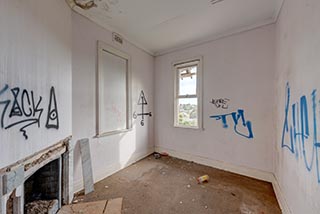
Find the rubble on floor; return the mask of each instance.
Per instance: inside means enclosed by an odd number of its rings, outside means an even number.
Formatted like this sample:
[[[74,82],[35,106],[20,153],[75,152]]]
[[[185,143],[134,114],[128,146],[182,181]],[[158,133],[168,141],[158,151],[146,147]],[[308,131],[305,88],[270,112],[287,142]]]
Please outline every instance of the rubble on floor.
[[[165,214],[174,214],[178,213],[189,214],[200,213],[206,214],[217,213],[222,214],[255,213],[260,214],[265,213],[280,214],[281,210],[278,204],[271,184],[266,182],[239,175],[225,171],[168,156],[163,156],[159,159],[155,159],[152,155],[106,178],[95,184],[95,192],[85,195],[84,192],[77,193],[75,199],[80,203],[107,199],[112,198],[124,197],[122,214],[150,213]],[[197,177],[207,174],[210,178],[209,182],[197,184]]]
[[[58,200],[54,199],[56,200],[40,200],[31,202],[25,205],[25,213],[28,214],[56,214],[59,209],[59,204]]]

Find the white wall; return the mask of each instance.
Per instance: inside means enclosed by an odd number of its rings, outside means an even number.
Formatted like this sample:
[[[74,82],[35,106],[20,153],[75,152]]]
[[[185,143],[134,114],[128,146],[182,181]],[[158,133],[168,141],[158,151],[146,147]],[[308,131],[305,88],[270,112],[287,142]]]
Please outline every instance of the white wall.
[[[157,150],[173,152],[180,156],[206,159],[208,163],[215,161],[271,172],[273,171],[273,146],[274,142],[272,116],[272,107],[274,93],[273,89],[274,61],[274,26],[270,25],[265,27],[217,40],[209,43],[164,55],[156,58],[155,113],[155,141]],[[196,56],[203,56],[203,111],[204,131],[192,130],[173,127],[173,107],[174,83],[171,63],[178,60],[188,59]],[[209,116],[230,113],[244,108],[246,120],[252,121],[254,138],[250,139],[237,135],[233,129],[233,123],[231,118],[228,119],[229,129],[224,129],[221,122],[209,118]],[[230,98],[228,110],[218,109],[208,102],[213,98]],[[237,127],[246,133],[245,129],[241,129],[241,125]]]
[[[46,1],[32,0],[28,1],[12,0],[0,0],[0,91],[4,89],[6,84],[10,87],[2,93],[0,92],[0,102],[10,100],[10,103],[6,111],[4,102],[0,104],[0,115],[3,115],[3,127],[0,127],[0,168],[4,167],[51,145],[71,135],[71,112],[72,108],[71,104],[71,59],[72,55],[71,50],[71,12],[69,7],[63,0],[55,1]],[[22,111],[23,105],[28,116],[33,105],[28,103],[28,96],[24,94],[24,106],[21,102],[21,94],[25,88],[28,92],[31,103],[31,91],[33,91],[34,97],[36,104],[41,96],[43,97],[38,109],[43,109],[39,122],[40,128],[36,123],[25,128],[27,139],[23,136],[23,132],[18,130],[25,126],[35,121],[32,120],[23,122],[8,129],[4,129],[14,123],[29,119],[38,119],[40,112],[36,112],[35,116],[28,117],[24,114],[21,116],[9,116],[12,106],[17,106],[16,111],[17,115]],[[55,87],[55,92],[58,106],[59,129],[47,129],[46,124],[51,86]],[[17,99],[19,107],[14,103],[14,97],[10,90],[19,86],[20,92]]]
[[[283,194],[287,202],[292,213],[297,214],[304,213],[313,214],[320,213],[320,205],[319,201],[320,195],[320,148],[314,146],[315,142],[320,142],[320,98],[319,94],[320,64],[320,30],[319,26],[320,14],[320,1],[316,0],[286,0],[283,7],[276,27],[277,67],[277,90],[278,92],[276,101],[277,105],[277,115],[276,122],[277,126],[276,151],[276,176]],[[288,109],[287,123],[289,132],[285,131],[283,148],[282,143],[283,128],[285,123],[285,107],[287,102],[286,89],[287,82],[290,86],[290,98]],[[290,127],[294,131],[294,126],[292,106],[294,103],[299,110],[293,115],[296,115],[296,133],[304,133],[305,138],[300,134],[296,134],[292,141],[293,145],[291,145],[290,132]],[[301,117],[301,102],[300,100],[302,96],[306,96],[308,108],[308,116]],[[306,129],[302,129],[302,121],[309,125],[309,137]],[[312,99],[313,90],[317,90],[314,103]],[[313,106],[315,102],[315,114],[313,114]],[[310,167],[312,160],[314,164]],[[314,127],[317,132],[315,135]],[[309,119],[307,123],[305,119]],[[314,117],[316,121],[314,124]]]
[[[73,69],[73,136],[75,140],[86,138],[90,139],[94,180],[97,181],[102,179],[129,164],[147,155],[154,151],[153,132],[153,117],[145,119],[145,126],[141,127],[139,119],[133,121],[133,130],[126,133],[113,135],[108,137],[94,138],[96,134],[96,83],[97,53],[97,40],[100,40],[125,52],[131,56],[132,64],[132,112],[137,111],[141,111],[141,106],[137,105],[138,100],[141,90],[144,90],[148,103],[146,110],[153,112],[153,86],[154,58],[136,47],[125,41],[122,47],[112,41],[112,33],[102,28],[78,14],[72,13],[73,28],[73,58],[72,56]],[[82,187],[82,181],[81,160],[79,156],[78,145],[75,150],[75,171],[74,176],[75,184],[75,190],[80,190]]]

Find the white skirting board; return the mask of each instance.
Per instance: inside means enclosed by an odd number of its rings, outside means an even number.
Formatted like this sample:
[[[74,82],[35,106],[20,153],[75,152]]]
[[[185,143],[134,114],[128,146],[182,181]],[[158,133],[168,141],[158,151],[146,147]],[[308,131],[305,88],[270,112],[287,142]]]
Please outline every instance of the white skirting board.
[[[273,188],[277,198],[278,202],[283,214],[291,214],[285,199],[282,193],[279,185],[273,173],[246,167],[244,166],[240,166],[220,161],[214,160],[207,158],[177,151],[160,147],[155,147],[155,151],[160,153],[163,152],[167,152],[170,156],[189,161],[193,161],[193,162],[208,166],[238,174],[250,177],[272,183]]]
[[[275,176],[274,175],[274,179],[272,183],[275,194],[277,198],[278,202],[283,214],[290,214],[292,213],[291,210],[290,210],[285,198],[282,193],[280,186]]]

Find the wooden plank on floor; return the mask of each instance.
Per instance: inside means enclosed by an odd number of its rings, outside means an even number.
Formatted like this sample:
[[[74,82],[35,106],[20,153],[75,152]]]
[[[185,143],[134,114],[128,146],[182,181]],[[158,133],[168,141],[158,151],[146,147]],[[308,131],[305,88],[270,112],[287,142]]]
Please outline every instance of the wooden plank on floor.
[[[104,213],[102,214],[121,214],[122,206],[122,204],[123,198],[115,198],[117,199],[113,199],[109,200],[106,208]]]
[[[107,200],[103,200],[101,201],[100,201],[84,203],[75,204],[63,206],[58,213],[59,214],[79,214],[77,213],[86,214],[104,214],[104,211],[106,207],[108,201]]]

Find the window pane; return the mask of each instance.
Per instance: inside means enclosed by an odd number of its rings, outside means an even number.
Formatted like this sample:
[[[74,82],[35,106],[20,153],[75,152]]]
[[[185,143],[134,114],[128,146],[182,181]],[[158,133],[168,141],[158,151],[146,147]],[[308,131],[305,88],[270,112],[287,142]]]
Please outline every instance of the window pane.
[[[178,98],[177,115],[177,125],[181,126],[198,127],[198,115],[197,102],[197,98],[180,98],[179,100]]]
[[[179,74],[179,95],[194,95],[196,94],[197,84],[197,66],[193,66],[191,67],[180,69],[178,70]]]

